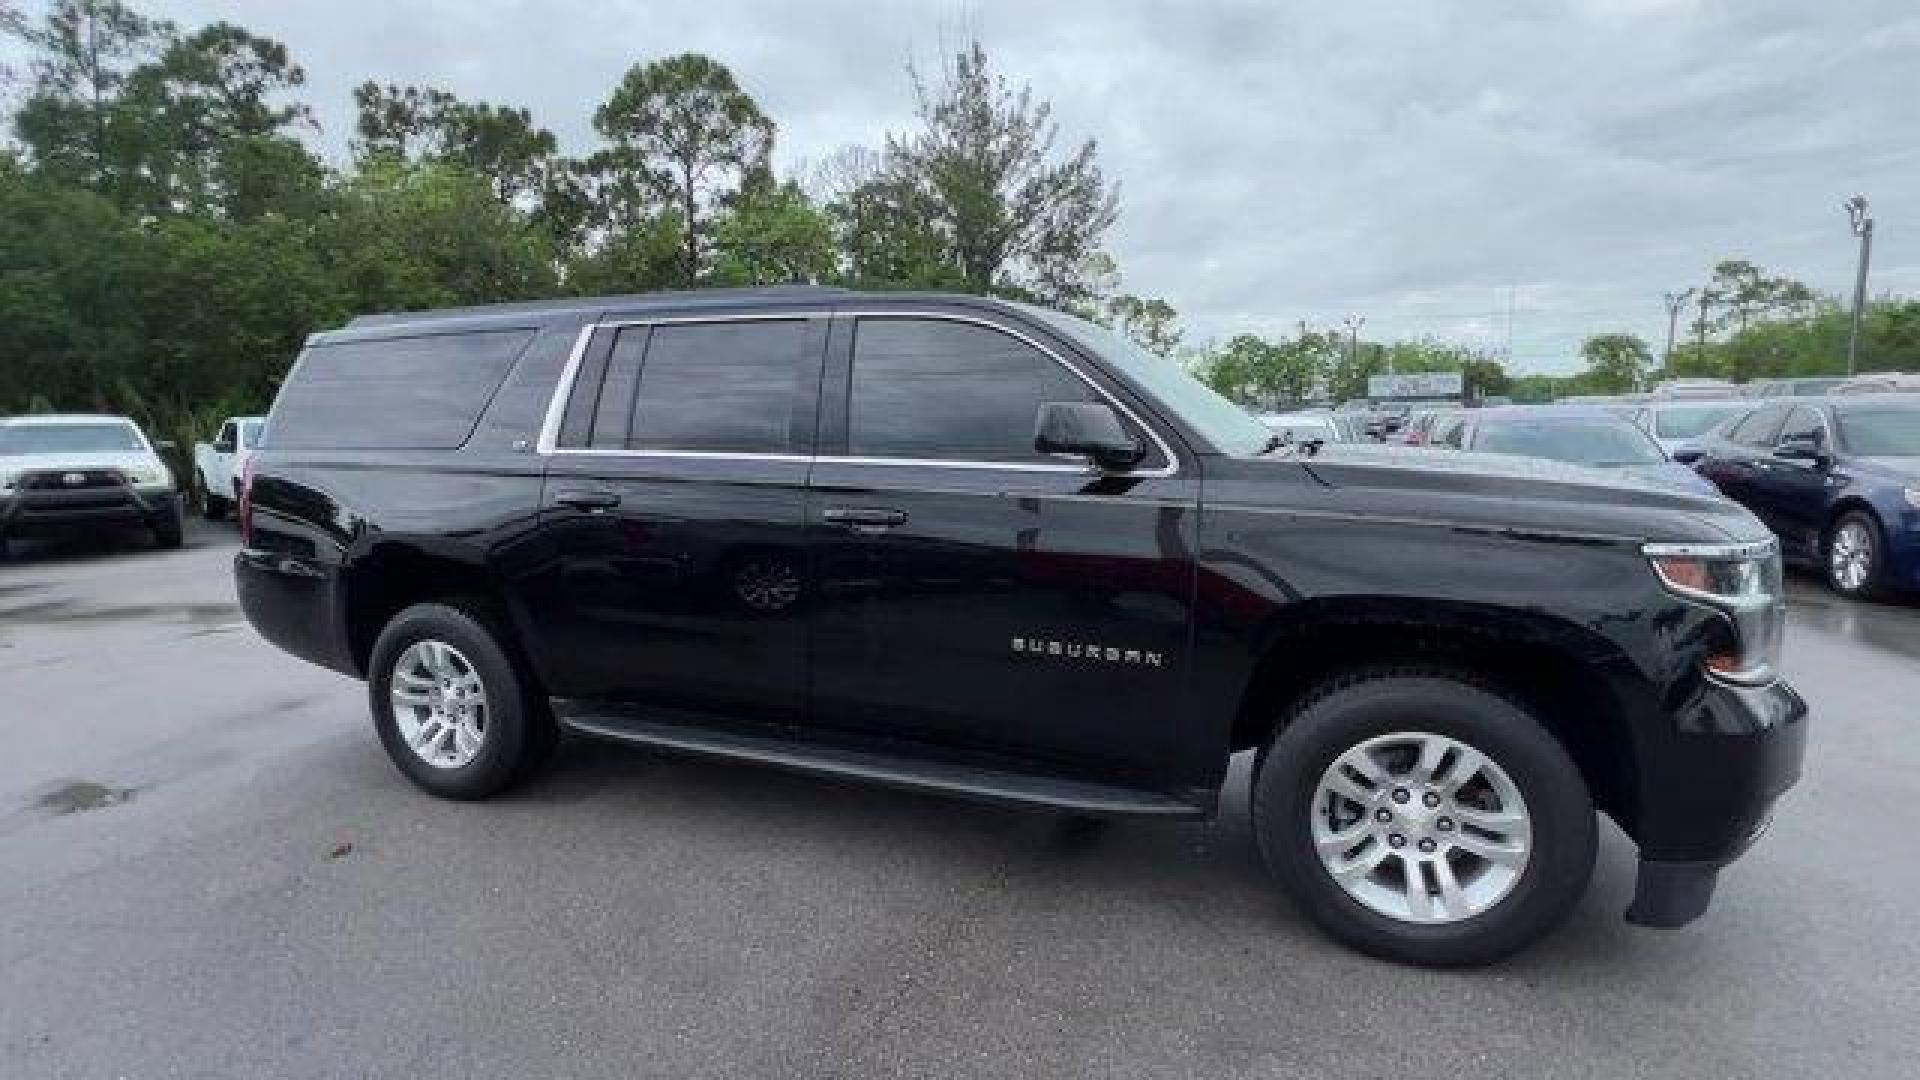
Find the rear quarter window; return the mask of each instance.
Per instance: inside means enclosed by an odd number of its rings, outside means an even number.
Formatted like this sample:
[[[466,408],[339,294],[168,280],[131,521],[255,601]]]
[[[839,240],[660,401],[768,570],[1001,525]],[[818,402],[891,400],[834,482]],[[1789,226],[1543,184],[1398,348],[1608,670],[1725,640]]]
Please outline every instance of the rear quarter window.
[[[310,347],[301,359],[277,401],[266,441],[275,448],[378,449],[432,450],[457,448],[466,442],[484,409],[534,335],[531,329],[504,329],[323,344]]]

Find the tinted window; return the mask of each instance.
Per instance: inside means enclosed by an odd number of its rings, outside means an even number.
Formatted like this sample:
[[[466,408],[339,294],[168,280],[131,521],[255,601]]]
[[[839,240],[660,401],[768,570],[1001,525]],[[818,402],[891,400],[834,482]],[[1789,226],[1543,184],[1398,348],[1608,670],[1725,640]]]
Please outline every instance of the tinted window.
[[[1794,408],[1787,418],[1779,439],[1780,443],[1790,440],[1806,440],[1824,443],[1825,431],[1823,422],[1817,411],[1803,406]]]
[[[273,445],[281,447],[399,449],[453,449],[465,442],[485,406],[531,338],[532,330],[500,330],[319,345],[308,349],[279,397],[269,435]]]
[[[1721,422],[1750,408],[1744,404],[1723,404],[1662,407],[1654,411],[1654,428],[1656,436],[1666,439],[1688,439],[1697,437]]]
[[[1477,431],[1473,447],[1477,451],[1531,456],[1596,467],[1652,464],[1664,460],[1664,455],[1642,430],[1624,421],[1561,420],[1557,421],[1483,423]]]
[[[628,448],[717,452],[774,453],[789,451],[798,378],[811,336],[806,320],[791,320],[659,325],[653,327],[640,367],[635,409],[626,441]],[[621,341],[617,342],[608,384],[617,376]]]
[[[983,326],[960,322],[904,318],[867,318],[860,321],[855,339],[848,417],[850,454],[861,456],[990,461],[1018,461],[1045,458],[1034,450],[1035,425],[1041,403],[1100,400],[1088,386],[1054,360],[1011,335]]]
[[[1849,409],[1838,414],[1840,434],[1846,448],[1851,453],[1868,456],[1920,456],[1920,409]]]
[[[1738,444],[1754,447],[1770,448],[1777,444],[1779,433],[1784,423],[1788,408],[1783,405],[1771,405],[1758,410],[1734,427],[1727,437]]]
[[[635,403],[642,356],[648,341],[649,327],[620,330],[607,365],[604,382],[600,388],[588,445],[601,449],[625,449],[631,433],[629,427]]]

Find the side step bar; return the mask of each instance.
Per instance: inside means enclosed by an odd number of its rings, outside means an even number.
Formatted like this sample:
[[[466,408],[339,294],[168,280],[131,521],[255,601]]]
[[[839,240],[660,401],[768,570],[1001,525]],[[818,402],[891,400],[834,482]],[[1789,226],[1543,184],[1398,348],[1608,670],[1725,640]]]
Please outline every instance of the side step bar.
[[[979,800],[1041,806],[1087,814],[1195,818],[1207,816],[1210,809],[1160,793],[1097,783],[1035,775],[957,762],[932,760],[879,750],[790,739],[775,733],[729,730],[631,715],[584,712],[578,702],[554,701],[556,712],[565,728],[591,736],[674,751],[760,763],[793,770],[901,788],[939,792]]]

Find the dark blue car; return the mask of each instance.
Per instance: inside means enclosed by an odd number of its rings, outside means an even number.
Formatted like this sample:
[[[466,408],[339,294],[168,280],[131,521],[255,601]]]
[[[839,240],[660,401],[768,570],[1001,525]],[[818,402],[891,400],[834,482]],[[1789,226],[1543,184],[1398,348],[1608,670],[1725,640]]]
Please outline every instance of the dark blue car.
[[[1478,452],[1538,457],[1615,472],[1647,483],[1700,494],[1717,495],[1715,488],[1688,466],[1670,459],[1655,439],[1630,420],[1590,407],[1532,406],[1472,410],[1459,413],[1459,422],[1433,428],[1437,445]]]
[[[1883,395],[1777,400],[1708,433],[1699,441],[1696,467],[1727,496],[1747,506],[1780,537],[1786,560],[1819,567],[1834,590],[1849,597],[1920,588],[1920,395]]]

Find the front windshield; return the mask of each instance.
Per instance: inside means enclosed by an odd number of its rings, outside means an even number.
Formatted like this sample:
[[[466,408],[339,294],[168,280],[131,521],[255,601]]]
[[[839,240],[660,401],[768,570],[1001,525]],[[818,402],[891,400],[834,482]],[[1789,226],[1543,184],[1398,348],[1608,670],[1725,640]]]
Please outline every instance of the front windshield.
[[[1808,379],[1800,381],[1791,385],[1791,395],[1796,396],[1823,396],[1846,380],[1839,378],[1829,378],[1827,379]]]
[[[1849,452],[1864,456],[1920,456],[1920,408],[1878,409],[1846,410],[1837,413],[1841,443]]]
[[[1665,460],[1663,453],[1641,430],[1625,422],[1563,421],[1498,421],[1482,424],[1472,448],[1477,451],[1532,456],[1587,466],[1602,467],[1654,464]]]
[[[0,456],[60,454],[109,454],[143,452],[145,448],[134,428],[124,423],[96,422],[15,424],[0,426]]]
[[[1753,406],[1746,404],[1731,403],[1727,404],[1661,407],[1654,411],[1654,425],[1656,434],[1662,439],[1688,439],[1697,437],[1724,420],[1750,410]]]
[[[1021,306],[1105,360],[1220,450],[1229,454],[1256,454],[1268,444],[1272,433],[1254,416],[1199,381],[1175,361],[1153,355],[1123,336],[1079,318],[1029,305]]]

